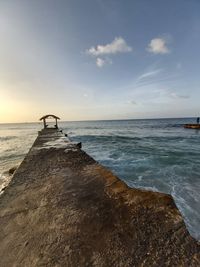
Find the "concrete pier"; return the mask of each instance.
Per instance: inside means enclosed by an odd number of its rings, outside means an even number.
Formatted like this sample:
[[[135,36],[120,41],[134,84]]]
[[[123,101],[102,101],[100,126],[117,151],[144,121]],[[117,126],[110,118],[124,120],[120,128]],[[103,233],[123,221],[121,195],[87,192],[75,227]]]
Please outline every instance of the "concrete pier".
[[[62,133],[55,129],[45,129],[40,132],[35,142],[14,176],[10,184],[0,198],[0,267],[23,266],[52,266],[75,267],[98,266],[104,267],[165,266],[200,266],[200,244],[189,235],[180,213],[176,207],[171,196],[159,193],[131,189],[108,170],[99,164],[76,145],[70,142]]]

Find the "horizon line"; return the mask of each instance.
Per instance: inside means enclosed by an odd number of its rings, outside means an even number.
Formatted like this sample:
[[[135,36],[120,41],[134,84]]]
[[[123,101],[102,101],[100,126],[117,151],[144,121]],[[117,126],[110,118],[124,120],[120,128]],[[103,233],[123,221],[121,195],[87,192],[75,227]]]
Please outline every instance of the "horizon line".
[[[149,118],[144,118],[126,119],[101,119],[81,120],[60,120],[59,123],[68,122],[81,122],[104,121],[124,121],[141,120],[155,120],[164,119],[162,120],[171,119],[192,119],[197,117],[195,116],[193,117],[169,117]],[[21,122],[0,122],[0,125],[5,124],[36,124],[36,123],[40,124],[42,123],[38,120],[39,121],[33,121],[27,122],[29,121]]]

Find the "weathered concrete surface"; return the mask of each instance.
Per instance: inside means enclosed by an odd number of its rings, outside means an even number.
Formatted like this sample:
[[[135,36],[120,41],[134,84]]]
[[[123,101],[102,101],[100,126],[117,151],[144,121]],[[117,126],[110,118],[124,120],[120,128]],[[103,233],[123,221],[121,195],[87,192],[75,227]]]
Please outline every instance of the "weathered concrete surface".
[[[200,266],[200,245],[189,235],[182,218],[171,197],[164,194],[143,191],[129,188],[109,171],[97,163],[90,157],[76,146],[68,142],[67,138],[55,130],[47,130],[42,132],[36,140],[32,148],[14,175],[12,182],[6,189],[0,200],[0,267],[21,266],[72,266],[76,267],[95,266],[120,266],[125,267],[132,266]]]

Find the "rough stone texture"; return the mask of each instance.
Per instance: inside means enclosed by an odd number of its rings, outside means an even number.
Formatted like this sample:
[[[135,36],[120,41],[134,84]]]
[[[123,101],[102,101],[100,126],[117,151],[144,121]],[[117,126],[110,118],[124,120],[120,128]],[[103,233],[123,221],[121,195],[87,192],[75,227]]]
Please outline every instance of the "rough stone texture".
[[[164,194],[131,189],[108,170],[100,165],[78,147],[56,130],[43,130],[39,135],[30,151],[14,175],[12,181],[0,198],[0,267],[21,266],[72,266],[76,267],[97,266],[118,266],[122,267],[145,266],[200,266],[200,244],[192,238],[187,231],[182,218],[171,197]]]
[[[8,174],[11,175],[13,175],[16,170],[17,170],[18,166],[15,166],[13,167],[8,170]]]

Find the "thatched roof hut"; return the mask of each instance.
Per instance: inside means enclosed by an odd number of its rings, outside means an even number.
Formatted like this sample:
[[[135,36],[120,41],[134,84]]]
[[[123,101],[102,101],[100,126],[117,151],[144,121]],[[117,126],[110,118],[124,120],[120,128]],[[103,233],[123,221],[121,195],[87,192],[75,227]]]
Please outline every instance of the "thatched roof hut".
[[[49,115],[45,115],[39,119],[41,120],[39,121],[43,120],[44,126],[44,128],[47,128],[48,126],[46,122],[47,119],[55,119],[55,123],[54,127],[57,128],[58,128],[57,121],[58,120],[60,120],[60,118],[55,115],[51,114],[47,114]]]

